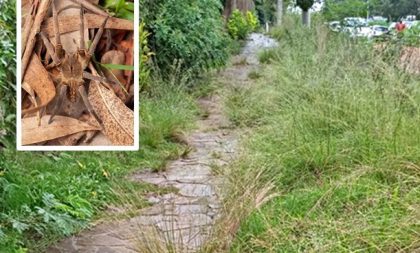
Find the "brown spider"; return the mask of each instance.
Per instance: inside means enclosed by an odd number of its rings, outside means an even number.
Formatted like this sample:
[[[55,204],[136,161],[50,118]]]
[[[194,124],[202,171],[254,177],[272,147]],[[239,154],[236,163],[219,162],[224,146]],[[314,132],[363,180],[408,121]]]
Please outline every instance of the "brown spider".
[[[84,30],[84,16],[83,7],[80,5],[80,44],[78,50],[75,52],[66,52],[63,48],[60,37],[58,21],[58,15],[54,0],[52,0],[52,7],[55,38],[55,48],[51,43],[43,31],[40,34],[48,53],[51,57],[53,62],[46,69],[55,68],[59,71],[58,77],[54,80],[58,83],[58,96],[53,106],[51,115],[48,123],[50,124],[58,109],[62,102],[63,97],[67,94],[70,101],[74,103],[79,95],[82,97],[83,102],[90,114],[94,116],[97,121],[102,124],[102,122],[90,104],[86,90],[84,78],[97,81],[105,81],[100,77],[94,76],[90,73],[85,71],[93,55],[101,37],[104,31],[105,26],[109,16],[105,17],[104,20],[88,50],[85,49]]]

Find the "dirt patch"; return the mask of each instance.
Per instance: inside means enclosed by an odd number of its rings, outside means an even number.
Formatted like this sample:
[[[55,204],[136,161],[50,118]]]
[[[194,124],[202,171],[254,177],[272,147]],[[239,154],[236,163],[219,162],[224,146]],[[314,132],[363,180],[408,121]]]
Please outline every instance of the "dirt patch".
[[[415,74],[420,74],[420,48],[412,47],[407,47],[402,50],[402,52],[400,62],[401,65],[403,69],[405,69],[408,73]]]

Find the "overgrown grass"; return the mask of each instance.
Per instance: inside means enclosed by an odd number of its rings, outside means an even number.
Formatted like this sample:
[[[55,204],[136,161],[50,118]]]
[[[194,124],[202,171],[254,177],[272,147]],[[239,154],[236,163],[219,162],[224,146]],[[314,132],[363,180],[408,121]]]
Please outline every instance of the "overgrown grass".
[[[280,44],[278,50],[263,56],[273,62],[262,71],[262,77],[252,85],[234,90],[228,95],[227,106],[232,121],[246,129],[245,150],[232,167],[231,195],[227,199],[227,216],[231,226],[223,224],[224,229],[229,228],[230,234],[235,233],[235,222],[240,222],[240,227],[230,251],[235,252],[388,252],[401,251],[410,252],[420,247],[419,204],[420,194],[420,95],[419,78],[409,75],[398,70],[391,58],[373,50],[369,45],[353,42],[329,33],[327,28],[317,25],[311,30],[295,24],[277,33]],[[256,204],[269,193],[261,189],[271,185],[277,197],[271,196],[264,206]],[[250,207],[261,206],[252,212]]]
[[[26,248],[33,252],[41,252],[50,243],[64,236],[74,233],[87,226],[89,222],[98,217],[106,206],[111,204],[118,205],[124,204],[131,194],[135,194],[136,203],[131,203],[138,207],[145,206],[146,202],[138,196],[142,193],[155,189],[150,186],[131,182],[125,178],[133,170],[150,168],[156,170],[163,169],[167,159],[175,158],[181,155],[187,148],[172,137],[176,134],[194,127],[194,119],[198,112],[192,95],[181,85],[174,85],[160,81],[155,81],[151,95],[143,94],[141,98],[141,125],[140,134],[142,142],[140,151],[136,152],[16,152],[13,146],[5,148],[0,155],[0,252],[22,252]]]

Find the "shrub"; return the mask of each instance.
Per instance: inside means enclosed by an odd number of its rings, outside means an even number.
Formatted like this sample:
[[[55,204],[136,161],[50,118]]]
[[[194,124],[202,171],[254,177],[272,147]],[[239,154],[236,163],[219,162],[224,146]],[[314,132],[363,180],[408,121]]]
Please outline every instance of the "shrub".
[[[227,60],[228,56],[228,51],[229,39],[224,30],[221,14],[221,10],[222,6],[219,0],[175,0],[161,1],[143,0],[141,5],[144,12],[142,17],[148,26],[148,30],[153,34],[148,41],[156,54],[154,59],[163,74],[168,73],[175,61],[181,64],[181,68],[183,72],[189,72],[196,75],[206,70],[223,66]]]
[[[259,22],[257,16],[253,13],[249,11],[247,11],[246,15],[246,19],[248,26],[250,30],[251,31],[255,31],[259,25]]]
[[[140,92],[149,88],[148,85],[150,81],[150,68],[149,63],[151,58],[154,54],[151,50],[150,51],[148,39],[151,34],[145,28],[145,23],[141,21],[139,29],[140,40],[139,38],[140,44],[140,57],[139,69],[140,71],[139,76]]]
[[[8,145],[12,146],[14,142],[14,136],[13,132],[15,128],[15,84],[16,68],[15,53],[16,55],[15,44],[16,40],[15,31],[16,18],[15,13],[15,0],[9,0],[0,2],[0,60],[0,99],[1,97],[0,106],[0,147]]]
[[[231,15],[228,22],[228,30],[230,35],[235,39],[245,39],[249,33],[253,31],[258,27],[259,23],[257,17],[253,13],[249,11],[244,15],[241,11],[237,10],[234,10]]]
[[[420,46],[420,24],[418,24],[408,29],[404,30],[403,34],[402,35],[402,39],[403,43],[409,46]]]

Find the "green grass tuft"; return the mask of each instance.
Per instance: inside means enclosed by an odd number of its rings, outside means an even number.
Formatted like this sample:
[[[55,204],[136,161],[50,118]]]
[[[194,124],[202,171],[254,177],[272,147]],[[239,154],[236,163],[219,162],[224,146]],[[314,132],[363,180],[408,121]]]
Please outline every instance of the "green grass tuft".
[[[418,222],[420,191],[420,95],[419,78],[399,71],[388,58],[372,49],[369,45],[350,41],[342,37],[331,34],[322,25],[316,25],[312,31],[298,26],[281,33],[280,47],[271,53],[278,59],[267,66],[261,76],[253,85],[232,89],[227,101],[230,117],[234,123],[247,129],[245,144],[246,148],[232,168],[235,180],[233,188],[238,189],[238,182],[247,182],[246,177],[264,171],[259,180],[252,185],[243,185],[244,190],[273,181],[278,196],[243,220],[230,252],[376,252],[411,251],[419,247],[420,226]]]

